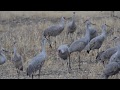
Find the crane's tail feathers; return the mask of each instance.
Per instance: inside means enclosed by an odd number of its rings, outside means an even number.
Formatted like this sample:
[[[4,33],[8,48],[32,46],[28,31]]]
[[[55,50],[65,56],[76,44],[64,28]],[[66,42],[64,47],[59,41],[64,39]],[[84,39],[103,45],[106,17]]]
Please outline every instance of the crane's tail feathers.
[[[87,51],[88,55],[90,51],[88,49]]]
[[[23,71],[23,66],[19,69],[22,71]]]
[[[49,47],[52,48],[51,44],[50,43]]]

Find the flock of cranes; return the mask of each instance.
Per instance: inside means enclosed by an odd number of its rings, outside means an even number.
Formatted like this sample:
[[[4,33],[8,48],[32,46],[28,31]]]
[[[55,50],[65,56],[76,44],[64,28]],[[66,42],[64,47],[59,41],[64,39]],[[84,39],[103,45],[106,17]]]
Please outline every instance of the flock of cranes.
[[[64,44],[59,46],[57,50],[58,51],[58,55],[61,59],[66,60],[68,59],[68,72],[70,73],[72,69],[71,68],[71,60],[70,55],[74,52],[78,52],[79,65],[78,63],[78,65],[80,70],[80,63],[81,61],[80,54],[82,50],[86,50],[86,51],[89,55],[90,51],[92,51],[96,49],[98,50],[98,54],[96,57],[96,62],[97,62],[101,61],[105,67],[103,71],[102,78],[103,78],[107,79],[108,77],[119,73],[120,69],[120,46],[118,42],[117,46],[110,48],[104,51],[99,52],[100,47],[101,48],[104,41],[107,36],[107,31],[106,31],[109,26],[104,23],[101,27],[101,33],[99,36],[97,31],[93,28],[91,28],[91,25],[95,25],[96,24],[92,24],[88,18],[84,23],[86,24],[86,31],[85,35],[81,38],[77,39],[79,40],[74,40],[70,45],[68,44]],[[42,36],[42,41],[41,39],[42,45],[42,50],[39,54],[34,57],[28,62],[28,66],[26,70],[26,74],[29,76],[32,76],[32,80],[34,76],[34,74],[38,71],[39,71],[38,78],[40,78],[40,74],[42,66],[43,66],[45,61],[47,57],[47,54],[45,46],[46,46],[46,42],[48,42],[51,49],[52,47],[50,37],[56,37],[61,34],[65,27],[65,23],[66,21],[65,17],[62,17],[60,23],[56,25],[52,26],[49,27],[44,30],[41,36]],[[15,66],[16,70],[17,69],[18,77],[19,79],[20,71],[23,71],[23,59],[17,51],[17,50],[16,46],[17,42],[16,40],[13,44],[13,57],[11,57],[11,60]],[[67,38],[70,33],[70,37],[72,38],[72,36],[71,35],[76,31],[77,27],[75,20],[75,12],[73,12],[73,14],[72,21],[67,24]],[[5,63],[7,59],[5,55],[3,54],[6,52],[10,52],[1,47],[0,54],[0,65],[4,64]],[[55,47],[56,49],[56,44],[57,42],[55,39]],[[103,63],[106,61],[108,61],[108,63]]]

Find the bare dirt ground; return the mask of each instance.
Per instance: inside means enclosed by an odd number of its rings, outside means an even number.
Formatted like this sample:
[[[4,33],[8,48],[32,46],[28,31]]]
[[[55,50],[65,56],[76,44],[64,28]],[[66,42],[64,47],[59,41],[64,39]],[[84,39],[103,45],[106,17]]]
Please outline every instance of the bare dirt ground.
[[[20,79],[31,79],[31,77],[26,76],[26,70],[28,61],[37,54],[41,51],[41,38],[43,30],[51,25],[58,23],[61,16],[65,16],[67,18],[67,22],[66,23],[71,20],[72,12],[73,11],[41,11],[37,12],[33,11],[29,12],[25,11],[25,12],[21,11],[17,12],[9,11],[1,11],[0,14],[0,45],[8,50],[13,51],[13,39],[15,38],[17,41],[17,52],[19,52],[21,56],[22,55],[24,63],[24,71],[20,73]],[[102,64],[100,63],[95,63],[96,52],[94,51],[90,52],[89,56],[84,49],[80,54],[81,58],[81,68],[79,71],[78,66],[78,54],[74,53],[71,55],[72,59],[71,58],[72,72],[68,74],[67,60],[65,61],[60,59],[57,55],[56,49],[54,49],[54,43],[55,38],[52,38],[53,44],[52,42],[53,48],[53,49],[50,49],[48,44],[48,42],[46,46],[47,54],[47,58],[42,68],[41,73],[41,79],[100,79],[102,72],[104,68]],[[101,26],[104,22],[105,23],[111,27],[107,29],[108,35],[101,48],[100,47],[100,51],[103,50],[107,49],[108,47],[112,47],[115,45],[115,41],[111,41],[115,36],[119,37],[120,35],[120,19],[118,19],[111,17],[111,12],[88,11],[84,12],[85,11],[76,11],[76,17],[77,29],[73,36],[74,40],[78,39],[84,36],[85,32],[85,25],[83,22],[89,17],[92,23],[94,23],[98,25],[94,26],[99,34],[101,33]],[[14,66],[10,60],[12,54],[8,53],[6,53],[7,60],[6,63],[0,66],[0,79],[16,79],[18,78],[16,70]],[[69,44],[71,43],[71,39],[67,39],[66,36],[66,26],[64,30],[57,38],[57,48],[62,44]],[[112,79],[116,79],[116,75],[109,78]],[[115,15],[120,15],[119,12],[116,12]],[[33,78],[38,79],[37,75]],[[44,23],[44,19],[45,17],[46,21]],[[90,61],[90,57],[92,61],[91,63]],[[120,78],[120,74],[118,77]]]

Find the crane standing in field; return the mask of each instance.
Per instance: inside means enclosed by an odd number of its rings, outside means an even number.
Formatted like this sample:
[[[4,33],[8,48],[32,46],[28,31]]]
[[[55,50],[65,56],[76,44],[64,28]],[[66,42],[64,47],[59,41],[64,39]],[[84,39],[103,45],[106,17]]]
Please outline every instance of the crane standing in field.
[[[65,25],[65,17],[62,17],[60,23],[57,25],[51,26],[44,30],[43,34],[45,38],[49,41],[50,47],[52,48],[51,44],[50,37],[51,36],[55,37],[55,40],[57,35],[58,36],[64,29]],[[55,41],[55,49],[56,47],[56,40]],[[48,36],[48,40],[47,38]]]
[[[20,71],[23,71],[23,63],[22,59],[23,61],[22,56],[21,57],[19,53],[17,53],[16,42],[15,40],[14,44],[14,48],[13,57],[12,56],[11,60],[15,66],[15,67],[17,70],[18,76],[18,80],[19,78]]]
[[[94,38],[90,41],[86,47],[87,47],[87,52],[89,53],[91,50],[98,49],[102,46],[103,42],[104,41],[106,37],[106,33],[107,25],[105,24],[103,25],[102,26],[102,31],[101,35],[98,36]]]
[[[86,33],[84,37],[79,39],[80,40],[77,40],[72,43],[69,48],[69,52],[70,54],[74,52],[79,52],[79,70],[80,68],[80,53],[86,46],[89,42],[90,40],[90,32],[88,28],[87,28],[86,29]],[[69,64],[70,64],[70,60],[69,59]],[[89,24],[87,24],[87,26],[88,27]],[[72,65],[68,65],[70,66]],[[69,67],[69,68],[70,68],[71,67]]]
[[[97,30],[91,27],[91,25],[97,25],[92,23],[91,23],[89,19],[88,19],[83,23],[86,23],[87,27],[88,30],[89,28],[90,34],[90,40],[91,40],[97,36],[98,36]]]
[[[116,53],[117,51],[117,47],[111,47],[113,48],[108,48],[107,50],[99,52],[97,56],[96,57],[96,62],[100,61],[101,62],[102,62],[105,67],[105,61],[108,61],[112,55]]]
[[[61,59],[66,60],[69,58],[69,60],[71,60],[70,59],[69,46],[65,44],[66,45],[60,45],[57,51],[58,51],[58,55]],[[70,65],[70,61],[69,61],[67,62],[68,70],[69,74],[70,72],[71,66]],[[69,66],[68,67],[68,65],[69,65]]]
[[[32,80],[33,78],[33,74],[39,70],[38,78],[39,77],[40,79],[40,75],[41,69],[44,63],[47,56],[45,46],[46,42],[46,38],[42,37],[42,52],[41,52],[36,56],[32,58],[29,62],[29,64],[27,70],[27,75],[31,76],[32,74]]]
[[[75,22],[75,12],[73,12],[73,14],[72,21],[68,23],[67,28],[67,37],[68,37],[69,33],[72,40],[71,34],[73,34],[76,30],[77,26]]]
[[[103,72],[103,73],[102,77],[106,79],[108,79],[108,77],[116,74],[118,75],[118,74],[120,70],[120,45],[118,44],[117,48],[117,52],[111,56],[111,57],[108,64],[106,66]]]

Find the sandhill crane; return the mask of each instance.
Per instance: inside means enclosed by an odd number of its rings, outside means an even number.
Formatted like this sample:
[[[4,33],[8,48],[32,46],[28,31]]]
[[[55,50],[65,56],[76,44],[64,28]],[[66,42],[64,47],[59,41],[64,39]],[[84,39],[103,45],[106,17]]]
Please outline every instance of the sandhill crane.
[[[102,26],[102,31],[101,35],[98,36],[94,38],[90,41],[86,47],[87,47],[87,52],[88,54],[91,50],[98,49],[102,46],[104,39],[105,41],[106,35],[106,31],[107,25],[105,24],[103,25]]]
[[[58,50],[58,54],[60,58],[63,58],[61,59],[66,60],[68,57],[69,53],[69,49],[68,45],[64,44],[66,45],[63,45],[59,46]]]
[[[97,36],[98,35],[97,30],[96,30],[90,26],[93,25],[97,25],[92,23],[91,23],[89,19],[88,19],[83,23],[86,23],[87,29],[89,29],[90,33],[90,40],[91,40]]]
[[[57,49],[58,53],[58,56],[64,60],[67,60],[69,57],[69,59],[70,60],[69,47],[66,43],[65,45],[63,45],[59,46],[58,51]],[[70,67],[69,69],[68,67],[68,71],[70,74],[70,71],[71,66],[67,66]],[[68,65],[70,65],[70,62],[71,61],[68,61],[67,64]],[[68,63],[69,63],[69,64],[68,64]]]
[[[77,26],[75,22],[75,12],[73,12],[73,14],[72,21],[68,23],[67,28],[67,38],[69,33],[71,38],[72,38],[71,35],[73,33],[76,31]]]
[[[48,41],[47,36],[49,39],[50,42],[50,36],[52,36],[56,38],[56,36],[60,34],[64,29],[65,25],[65,17],[62,17],[60,23],[57,25],[51,26],[44,30],[43,35]],[[55,41],[55,49],[56,47],[56,39]],[[52,49],[51,43],[50,46]]]
[[[1,48],[0,53],[0,65],[4,64],[5,63],[7,59],[5,55],[2,53],[7,52],[9,52],[3,48]]]
[[[111,56],[111,57],[108,64],[106,66],[104,72],[103,70],[103,75],[107,80],[108,77],[119,73],[120,69],[120,46],[118,42],[117,51],[117,52]]]
[[[107,60],[108,61],[109,60],[111,56],[117,52],[117,47],[111,47],[113,48],[108,48],[107,50],[99,52],[97,56],[96,57],[96,62],[101,61],[103,64],[104,66],[104,62]]]
[[[16,70],[17,69],[18,78],[19,80],[20,71],[23,71],[23,61],[21,60],[23,60],[21,55],[17,52],[16,43],[18,42],[14,41],[14,47],[13,58],[12,56],[11,60],[15,66]]]
[[[104,70],[103,71],[102,78],[104,79],[108,79],[108,77],[119,73],[120,69],[120,64],[119,64],[116,62],[112,62],[106,65]]]
[[[27,70],[27,75],[30,76],[32,75],[32,80],[33,78],[33,74],[39,70],[38,78],[39,77],[40,79],[40,75],[41,69],[45,61],[47,54],[46,53],[45,46],[46,42],[46,38],[42,37],[42,52],[41,52],[36,56],[32,58],[29,62]]]
[[[120,63],[120,44],[119,46],[118,44],[116,53],[112,55],[109,61],[109,63],[114,62]]]
[[[84,37],[79,39],[79,40],[74,41],[70,46],[69,49],[70,54],[74,52],[79,52],[79,70],[80,68],[80,53],[86,46],[89,42],[90,40],[90,33],[89,29],[86,28],[86,33]],[[70,61],[70,60],[69,59],[69,61]],[[70,65],[69,64],[69,66],[70,66]]]

